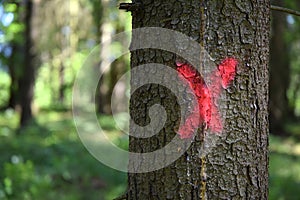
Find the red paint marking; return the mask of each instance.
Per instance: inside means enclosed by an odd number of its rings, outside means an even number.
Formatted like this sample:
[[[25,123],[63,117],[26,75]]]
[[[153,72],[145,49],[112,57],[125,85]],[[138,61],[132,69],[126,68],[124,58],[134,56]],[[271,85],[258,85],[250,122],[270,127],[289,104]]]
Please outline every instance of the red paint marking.
[[[221,117],[215,102],[220,97],[222,86],[225,90],[234,79],[236,72],[236,67],[238,63],[234,58],[228,58],[223,60],[216,70],[212,72],[209,76],[210,82],[211,80],[211,85],[207,86],[205,82],[198,71],[189,64],[181,63],[176,63],[179,76],[183,82],[187,84],[197,97],[198,107],[195,104],[193,107],[192,114],[189,115],[185,121],[184,125],[179,128],[178,133],[181,138],[190,138],[195,130],[199,127],[204,123],[207,128],[211,129],[212,132],[217,133],[221,133],[223,128]],[[199,111],[200,121],[197,117],[197,109]]]

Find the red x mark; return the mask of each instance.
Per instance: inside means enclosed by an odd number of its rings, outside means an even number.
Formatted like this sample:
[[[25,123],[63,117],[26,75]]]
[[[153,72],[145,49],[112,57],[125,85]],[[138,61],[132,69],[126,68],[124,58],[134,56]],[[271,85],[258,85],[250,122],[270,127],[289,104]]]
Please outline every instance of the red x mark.
[[[184,124],[179,128],[178,133],[181,138],[188,138],[192,137],[194,130],[201,126],[203,124],[213,132],[216,133],[221,133],[223,128],[221,117],[217,107],[215,103],[220,96],[222,87],[226,89],[233,80],[235,76],[236,72],[236,67],[238,63],[236,59],[232,58],[228,58],[223,60],[219,66],[209,75],[210,85],[207,85],[203,79],[198,71],[190,65],[181,63],[176,63],[179,76],[181,80],[185,82],[194,93],[197,96],[198,106],[195,105],[191,114],[186,119]],[[197,116],[200,115],[200,121]]]

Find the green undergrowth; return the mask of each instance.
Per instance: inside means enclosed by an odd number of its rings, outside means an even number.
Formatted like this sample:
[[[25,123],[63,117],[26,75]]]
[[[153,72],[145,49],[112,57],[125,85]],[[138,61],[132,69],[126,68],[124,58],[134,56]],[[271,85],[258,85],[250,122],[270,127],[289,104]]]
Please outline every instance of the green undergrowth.
[[[270,135],[270,152],[269,175],[269,200],[300,200],[300,144],[299,139],[293,135],[287,138],[283,137],[274,136]],[[298,127],[293,127],[296,129]]]
[[[80,199],[98,200],[113,199],[125,191],[126,187],[126,174],[112,169],[102,164],[88,153],[79,139],[74,124],[72,116],[70,112],[63,112],[43,111],[38,114],[35,121],[31,123],[25,130],[22,130],[17,133],[18,115],[11,110],[0,113],[0,200],[12,199],[16,200],[37,199],[43,199],[82,200]],[[116,128],[111,117],[103,116],[98,119],[108,129],[107,134],[111,140],[124,148],[128,147],[128,142]]]

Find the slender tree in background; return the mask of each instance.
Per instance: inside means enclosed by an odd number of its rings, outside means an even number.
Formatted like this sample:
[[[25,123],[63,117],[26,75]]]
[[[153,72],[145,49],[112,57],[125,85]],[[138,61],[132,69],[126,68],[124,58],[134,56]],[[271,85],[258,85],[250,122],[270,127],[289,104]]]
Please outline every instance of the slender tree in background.
[[[100,44],[101,43],[102,35],[103,13],[104,15],[103,7],[106,4],[101,0],[90,0],[93,7],[92,16],[93,14],[93,19],[95,26],[95,35],[96,39],[95,40],[96,44]],[[96,95],[96,102],[97,112],[100,113],[105,113],[105,111],[106,97],[105,92],[106,94],[106,89],[104,85],[104,80],[102,76],[99,81],[97,90]],[[95,70],[99,70],[101,63],[97,63],[97,66],[95,66]]]
[[[17,70],[18,70],[16,65],[18,60],[17,57],[20,53],[18,50],[19,45],[13,42],[11,44],[12,52],[9,58],[8,65],[9,72],[11,80],[10,88],[9,93],[9,98],[7,108],[11,108],[15,109],[18,101],[18,93],[17,95],[18,87],[18,77]]]
[[[41,99],[45,99],[40,106],[42,107],[55,105],[56,108],[68,108],[70,105],[71,92],[78,68],[81,64],[84,55],[87,54],[87,50],[93,48],[94,44],[98,43],[98,31],[99,22],[101,25],[101,18],[97,23],[93,16],[101,14],[101,9],[96,11],[101,5],[101,0],[84,0],[74,1],[52,0],[50,1],[39,1],[35,2],[36,9],[33,18],[34,31],[35,35],[34,41],[41,64],[38,74],[37,81],[39,83],[37,89],[37,94],[43,96]],[[40,96],[36,96],[37,102]]]
[[[298,33],[300,32],[300,17],[290,15],[287,19],[288,23],[288,31],[286,34],[288,37],[289,55],[290,60],[289,61],[290,66],[289,89],[288,94],[290,110],[291,111],[289,119],[290,121],[295,120],[297,123],[297,117],[299,117],[299,106],[297,102],[298,97],[299,99],[300,89],[300,75],[299,54],[299,45],[300,37]],[[291,0],[287,2],[289,8],[294,8],[294,9],[299,11],[300,9],[300,2],[295,0]]]
[[[224,132],[226,136],[224,140],[219,141],[209,154],[200,158],[197,151],[203,142],[203,129],[199,128],[199,132],[191,146],[177,161],[162,169],[147,173],[128,174],[128,191],[125,198],[129,200],[148,199],[267,199],[268,189],[268,84],[269,38],[270,21],[269,17],[270,2],[266,0],[260,1],[249,0],[241,1],[205,1],[193,0],[189,1],[137,0],[131,10],[133,29],[141,27],[161,27],[179,31],[189,36],[204,46],[206,50],[215,60],[216,64],[220,63],[225,57],[232,56],[238,59],[237,75],[231,87],[227,89],[224,101],[226,102],[226,112]],[[138,89],[131,98],[130,107],[130,113],[136,124],[145,125],[149,123],[148,111],[151,106],[157,103],[163,105],[167,113],[168,118],[163,129],[156,135],[150,138],[143,139],[130,136],[130,143],[129,148],[131,152],[150,152],[164,147],[175,135],[175,128],[180,116],[179,113],[180,109],[175,97],[164,87],[153,84]],[[134,50],[131,56],[131,68],[143,64],[153,62],[175,67],[175,56],[160,50],[150,49]],[[131,133],[135,131],[131,122],[130,129]],[[133,41],[137,39],[133,37]]]
[[[287,25],[287,14],[282,12],[274,11],[272,13],[272,33],[270,45],[270,102],[270,132],[274,134],[284,134],[284,125],[286,120],[294,114],[290,107],[287,95],[287,92],[289,88],[290,78],[290,66],[289,49],[286,37]],[[284,6],[284,1],[277,1],[278,6]]]
[[[118,0],[110,1],[101,0],[103,1],[93,0],[93,17],[98,31],[97,34],[99,41],[97,39],[98,45],[102,42],[107,42],[108,38],[111,38],[112,34],[117,34],[125,31],[126,24],[123,19],[126,18],[124,13],[117,14],[118,10],[113,5],[117,4]],[[96,102],[97,112],[101,114],[112,114],[111,103],[112,98],[121,98],[119,97],[112,97],[114,87],[120,77],[121,77],[128,67],[128,62],[124,56],[113,62],[109,69],[106,69],[102,77],[100,78],[97,90],[96,98]],[[102,12],[102,6],[108,8]],[[105,38],[106,41],[101,41],[102,37]],[[102,18],[106,19],[107,21],[102,20]],[[100,62],[97,67],[101,66]],[[106,54],[103,51],[102,54]],[[104,56],[109,56],[108,54]]]
[[[51,96],[51,102],[54,104],[64,105],[66,97],[65,93],[67,88],[66,75],[67,68],[69,67],[68,60],[77,47],[77,42],[78,38],[77,31],[74,27],[74,24],[76,27],[77,17],[72,18],[70,12],[70,1],[52,0],[54,1],[43,1],[36,3],[37,11],[34,16],[35,28],[37,28],[38,36],[35,40],[36,45],[39,51],[43,55],[42,62],[48,64],[49,70],[50,71],[49,76],[47,76],[49,84]],[[85,24],[89,24],[88,18]],[[71,34],[75,34],[75,36],[71,38]],[[78,2],[75,2],[75,9]]]
[[[22,74],[19,81],[20,103],[21,108],[21,112],[20,127],[24,127],[32,118],[32,110],[31,105],[33,98],[34,93],[35,73],[36,69],[33,61],[34,57],[33,48],[33,44],[31,36],[32,32],[32,26],[31,22],[32,20],[33,4],[33,0],[24,0],[22,3],[24,11],[24,23],[25,27],[24,36],[24,61],[22,67]]]
[[[118,102],[122,102],[122,96],[121,95],[113,96],[113,91],[115,88],[116,84],[121,77],[126,71],[128,66],[127,64],[126,57],[123,56],[121,57],[115,61],[114,61],[110,67],[109,72],[107,75],[108,76],[107,78],[108,80],[106,86],[107,84],[107,90],[105,96],[106,101],[106,105],[104,105],[105,110],[104,108],[103,110],[105,114],[112,114],[112,110],[111,105],[112,98],[120,98],[121,100]],[[118,33],[125,31],[125,25],[123,24],[122,23],[121,17],[119,17],[119,19],[115,22],[114,27],[115,25],[115,32]]]

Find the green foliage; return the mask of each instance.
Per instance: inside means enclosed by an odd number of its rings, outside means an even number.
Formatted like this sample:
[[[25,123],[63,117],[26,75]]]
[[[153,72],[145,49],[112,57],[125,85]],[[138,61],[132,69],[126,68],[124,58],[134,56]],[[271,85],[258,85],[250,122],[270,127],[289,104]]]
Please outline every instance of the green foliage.
[[[7,199],[25,200],[36,199],[42,199],[45,193],[50,190],[50,177],[46,175],[45,176],[41,176],[37,174],[33,164],[30,160],[23,162],[21,157],[16,156],[12,156],[12,163],[4,163],[4,171],[3,176],[4,174],[3,185],[2,194],[4,194]]]
[[[112,199],[123,193],[126,188],[126,173],[117,172],[103,165],[89,154],[80,141],[77,135],[72,118],[71,113],[67,112],[45,110],[40,112],[35,122],[25,129],[21,131],[19,136],[16,136],[16,129],[18,122],[18,115],[12,111],[0,114],[0,199],[49,199],[76,200],[87,199],[91,200],[95,199]],[[128,141],[116,128],[112,118],[108,116],[101,116],[99,120],[114,143],[116,141],[124,148],[128,147]]]
[[[17,23],[13,23],[7,27],[5,32],[6,32],[4,40],[1,42],[7,42],[14,41],[12,40],[19,42],[17,43],[21,43],[23,40],[23,38],[19,35],[17,34],[20,33],[24,30],[24,25],[22,24]]]
[[[7,26],[5,26],[2,22],[2,18],[0,21],[0,27],[1,31],[3,31],[4,35],[5,36],[0,38],[0,43],[9,43],[14,42],[19,43],[19,44],[23,42],[22,32],[24,31],[24,24],[20,22],[19,17],[18,8],[17,4],[13,3],[4,3],[4,16],[8,14],[12,14],[13,16],[13,21]]]
[[[7,101],[9,97],[10,78],[8,74],[5,72],[0,70],[0,105],[4,105]]]
[[[296,140],[292,138],[288,138],[284,139],[279,137],[271,136],[270,139],[270,164],[269,171],[270,175],[269,182],[269,200],[299,200],[300,176],[300,143],[296,141]]]
[[[4,5],[4,8],[6,12],[10,12],[13,13],[17,12],[17,5],[13,3],[8,3]]]
[[[35,102],[39,107],[43,108],[55,105],[56,106],[60,106],[58,100],[58,95],[57,91],[59,86],[59,66],[51,64],[51,61],[43,63],[39,70],[36,81],[35,94]],[[64,80],[65,102],[63,106],[71,107],[72,97],[72,92],[74,81],[78,71],[82,65],[87,56],[88,52],[83,51],[81,52],[76,52],[72,57],[64,59],[64,65],[66,66],[65,71]]]
[[[34,105],[42,108],[52,106],[65,106],[70,108],[71,104],[72,87],[78,71],[85,59],[93,48],[101,42],[101,27],[103,22],[109,25],[110,29],[109,34],[113,34],[119,31],[125,30],[129,30],[131,26],[130,19],[130,13],[121,12],[117,9],[118,1],[115,0],[104,3],[97,0],[86,0],[72,1],[55,0],[51,1],[42,1],[35,4],[35,11],[32,17],[32,22],[33,38],[35,58],[39,67],[37,71],[35,93]],[[24,9],[20,1],[6,1],[2,6],[6,14],[13,14],[13,20],[9,25],[5,25],[0,22],[0,28],[3,34],[0,34],[0,41],[10,48],[15,46],[11,59],[4,56],[4,52],[0,52],[1,62],[10,67],[14,67],[15,75],[17,79],[22,75],[23,54],[22,50],[24,26],[22,22],[22,16],[24,16]],[[6,105],[8,88],[6,87],[9,81],[5,80],[5,84],[0,84],[0,105]],[[64,97],[63,100],[59,97],[62,89]],[[125,63],[128,68],[128,58]],[[14,89],[18,93],[18,86]],[[111,83],[105,82],[109,87]],[[116,44],[116,50],[120,50]]]

